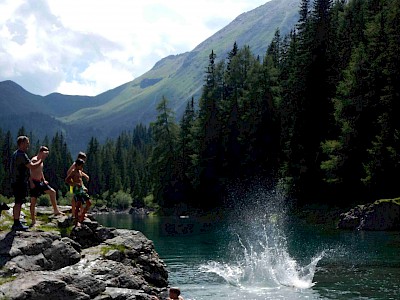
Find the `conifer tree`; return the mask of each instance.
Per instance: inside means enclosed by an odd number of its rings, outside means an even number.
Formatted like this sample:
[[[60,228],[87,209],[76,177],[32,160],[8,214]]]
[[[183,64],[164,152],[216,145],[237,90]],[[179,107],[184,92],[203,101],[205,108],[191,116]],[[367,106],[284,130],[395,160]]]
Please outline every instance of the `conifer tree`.
[[[49,146],[50,153],[45,161],[43,170],[46,178],[50,185],[57,191],[59,191],[63,194],[67,193],[68,188],[64,181],[68,169],[72,161],[71,155],[68,149],[62,133],[57,132],[53,138]]]
[[[201,198],[211,202],[204,203],[204,207],[209,207],[218,203],[213,200],[220,198],[221,188],[219,181],[221,170],[222,155],[221,142],[221,123],[220,104],[224,91],[223,79],[224,71],[224,62],[216,63],[216,56],[212,50],[209,58],[209,62],[206,73],[205,80],[201,97],[199,101],[199,115],[195,125],[195,141],[199,143],[195,147],[197,150],[195,163],[197,167],[197,183],[195,183],[196,188],[201,194]]]
[[[156,121],[151,124],[154,141],[154,146],[151,158],[152,171],[154,180],[153,183],[155,201],[163,207],[170,207],[177,203],[175,198],[177,194],[174,194],[175,184],[175,177],[177,174],[177,149],[178,127],[174,120],[175,118],[173,112],[168,106],[168,101],[164,96],[157,107],[158,115]]]
[[[90,179],[87,185],[89,194],[94,195],[100,195],[105,192],[103,182],[104,182],[103,175],[103,169],[102,165],[103,159],[101,155],[101,151],[99,141],[93,136],[89,142],[86,152],[87,158],[84,169],[89,175]]]
[[[1,183],[1,186],[2,194],[6,196],[11,196],[12,192],[11,190],[10,179],[10,159],[12,154],[15,150],[16,148],[15,143],[11,134],[10,130],[9,130],[4,134],[2,134],[3,138],[2,139],[1,145],[2,163],[1,170],[2,168],[3,172]]]

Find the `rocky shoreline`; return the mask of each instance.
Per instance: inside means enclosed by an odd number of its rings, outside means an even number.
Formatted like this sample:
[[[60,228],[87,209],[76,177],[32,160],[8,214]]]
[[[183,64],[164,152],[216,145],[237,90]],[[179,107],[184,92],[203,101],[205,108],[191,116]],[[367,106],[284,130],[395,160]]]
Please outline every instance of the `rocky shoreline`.
[[[400,230],[400,198],[396,198],[394,199],[383,199],[363,205],[359,205],[340,215],[337,227],[340,229],[379,231]]]
[[[153,295],[160,297],[166,293],[168,282],[168,274],[165,263],[161,260],[155,250],[153,242],[138,231],[103,227],[92,217],[86,218],[80,228],[71,229],[71,219],[66,216],[48,218],[49,222],[45,228],[54,226],[54,230],[44,231],[39,227],[26,232],[4,230],[0,232],[0,299],[28,299],[32,300],[47,299],[109,300],[113,299],[124,300],[151,300]]]

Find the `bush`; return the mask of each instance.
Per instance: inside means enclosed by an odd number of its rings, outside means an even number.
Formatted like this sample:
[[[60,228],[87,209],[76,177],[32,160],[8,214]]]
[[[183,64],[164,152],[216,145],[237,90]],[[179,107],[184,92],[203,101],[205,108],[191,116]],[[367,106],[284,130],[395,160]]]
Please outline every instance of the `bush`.
[[[58,197],[58,201],[57,201],[59,205],[66,206],[70,206],[71,204],[72,198],[72,194],[68,193],[64,196],[60,196]]]
[[[4,196],[0,194],[0,202],[5,202],[3,203],[9,204],[14,202],[14,198],[9,198]]]
[[[49,195],[45,194],[46,195],[42,195],[38,197],[37,201],[37,205],[40,206],[50,206],[50,199]]]
[[[96,197],[92,197],[94,198],[91,198],[92,203],[94,207],[100,207],[107,206],[107,201],[101,198]]]
[[[119,191],[113,194],[112,193],[111,199],[112,207],[119,209],[124,210],[131,206],[132,200],[133,200],[131,195],[128,193],[121,191]]]
[[[157,210],[159,207],[160,206],[156,203],[154,203],[154,195],[152,194],[150,194],[144,198],[144,203],[147,208],[153,209]]]

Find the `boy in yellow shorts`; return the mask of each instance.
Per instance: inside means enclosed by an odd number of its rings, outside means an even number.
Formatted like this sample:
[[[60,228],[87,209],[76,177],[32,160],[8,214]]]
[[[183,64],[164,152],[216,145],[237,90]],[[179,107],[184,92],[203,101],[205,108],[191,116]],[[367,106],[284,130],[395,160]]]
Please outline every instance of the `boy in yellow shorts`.
[[[65,180],[67,184],[73,186],[73,190],[75,203],[75,209],[74,213],[75,219],[75,225],[79,227],[83,221],[91,205],[90,197],[87,193],[87,189],[82,182],[84,177],[88,182],[89,176],[83,172],[83,166],[85,162],[81,159],[78,158],[75,162],[75,167],[70,173]]]

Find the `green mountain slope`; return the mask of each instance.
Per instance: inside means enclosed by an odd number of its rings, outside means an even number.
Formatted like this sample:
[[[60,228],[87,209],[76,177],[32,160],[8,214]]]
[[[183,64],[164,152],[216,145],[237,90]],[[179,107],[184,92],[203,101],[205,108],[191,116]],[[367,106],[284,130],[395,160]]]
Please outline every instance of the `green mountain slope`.
[[[200,96],[209,56],[212,50],[217,56],[217,60],[224,60],[236,41],[239,48],[248,45],[253,53],[263,58],[267,48],[277,28],[281,30],[281,35],[285,35],[297,23],[300,0],[272,0],[253,10],[240,15],[228,25],[200,44],[191,51],[182,54],[169,56],[156,63],[152,69],[134,80],[94,97],[84,96],[71,96],[54,93],[44,97],[33,95],[11,81],[0,82],[0,104],[4,109],[0,111],[0,116],[7,117],[0,120],[0,127],[4,129],[12,128],[16,130],[23,125],[29,130],[38,131],[39,139],[47,132],[50,137],[55,129],[65,132],[67,142],[71,145],[71,152],[85,149],[90,136],[96,136],[100,141],[104,141],[107,137],[115,137],[123,130],[128,130],[139,123],[148,124],[156,119],[156,105],[164,95],[169,101],[179,120],[188,101],[193,97],[197,103]],[[43,125],[40,129],[36,123]]]
[[[225,59],[227,54],[232,48],[235,40],[239,47],[249,45],[252,52],[263,57],[276,29],[280,28],[282,35],[286,34],[294,25],[298,19],[299,0],[273,0],[251,11],[242,14],[224,28],[200,44],[192,51],[178,55],[167,57],[161,60],[149,71],[134,80],[119,87],[121,91],[117,96],[102,105],[84,108],[60,119],[67,124],[80,124],[98,129],[110,136],[122,129],[127,129],[138,123],[148,124],[156,118],[156,105],[163,96],[167,97],[178,118],[183,111],[187,101],[194,97],[196,102],[200,95],[209,55],[213,49],[219,59]]]

